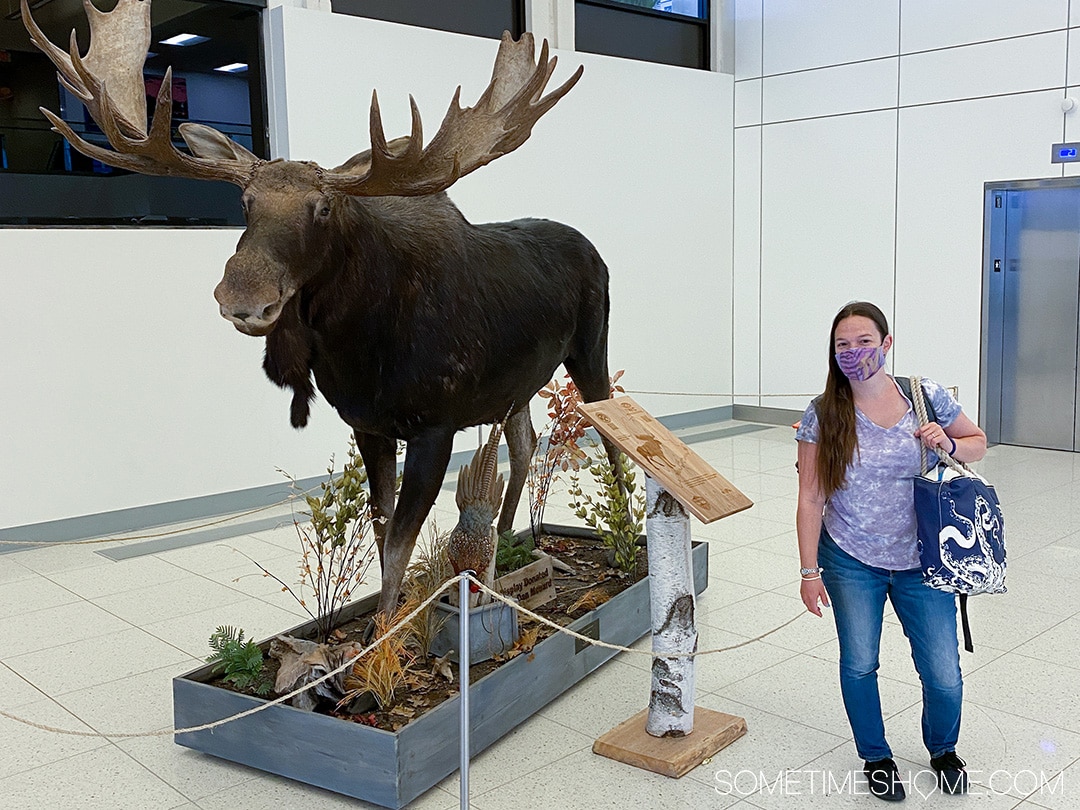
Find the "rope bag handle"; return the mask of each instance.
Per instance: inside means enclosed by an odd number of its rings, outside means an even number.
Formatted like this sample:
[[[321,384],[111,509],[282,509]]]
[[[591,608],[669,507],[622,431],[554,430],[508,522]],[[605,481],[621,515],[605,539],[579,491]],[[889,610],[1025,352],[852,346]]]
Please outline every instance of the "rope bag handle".
[[[919,420],[920,427],[925,426],[929,421],[923,394],[922,377],[913,375],[910,379],[912,401]],[[945,463],[949,468],[960,474],[967,474],[971,472],[967,465],[959,462],[938,446],[935,450],[941,462]],[[926,445],[920,441],[921,474],[925,475],[929,470]]]

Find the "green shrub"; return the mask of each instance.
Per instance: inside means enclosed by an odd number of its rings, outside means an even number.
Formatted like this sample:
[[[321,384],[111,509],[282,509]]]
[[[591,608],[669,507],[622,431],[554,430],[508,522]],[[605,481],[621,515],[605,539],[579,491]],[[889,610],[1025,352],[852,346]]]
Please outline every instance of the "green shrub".
[[[633,571],[636,565],[637,541],[643,530],[645,511],[644,494],[637,489],[633,464],[625,454],[619,453],[624,482],[621,488],[615,471],[602,446],[595,445],[591,456],[580,464],[589,471],[597,488],[596,497],[582,490],[579,472],[572,472],[570,478],[570,507],[575,510],[575,514],[600,536],[606,546],[613,550],[615,567],[627,572]]]
[[[297,496],[302,498],[309,509],[301,514],[311,522],[302,522],[294,517],[294,525],[301,547],[298,588],[294,588],[257,561],[252,560],[265,574],[281,584],[283,592],[288,592],[316,623],[318,641],[327,643],[343,608],[351,600],[356,589],[366,582],[367,573],[377,559],[377,545],[374,534],[374,522],[366,490],[367,474],[354,440],[350,436],[347,461],[340,473],[336,475],[333,456],[327,469],[328,478],[320,484],[321,494],[315,495],[301,490],[292,477],[283,471]],[[314,605],[309,607],[305,592],[310,592]],[[400,475],[395,486],[400,488]]]

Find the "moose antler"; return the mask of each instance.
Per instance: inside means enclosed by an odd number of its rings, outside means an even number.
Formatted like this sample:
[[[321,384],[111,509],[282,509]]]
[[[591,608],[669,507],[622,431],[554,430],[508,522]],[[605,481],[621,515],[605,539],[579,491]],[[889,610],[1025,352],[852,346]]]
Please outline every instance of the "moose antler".
[[[355,157],[323,179],[328,188],[353,196],[421,196],[445,190],[459,178],[520,146],[529,137],[533,125],[577,83],[583,71],[582,66],[561,86],[542,98],[543,92],[556,66],[557,57],[548,58],[548,43],[544,40],[538,61],[534,62],[534,41],[531,33],[526,33],[516,42],[504,31],[490,82],[474,107],[462,109],[459,103],[461,87],[457,89],[439,130],[425,149],[423,144],[422,123],[416,103],[410,95],[411,135],[388,143],[383,128],[377,95],[373,92],[370,114],[371,151]],[[361,164],[364,158],[369,162],[365,172]]]
[[[144,85],[142,67],[151,40],[150,5],[142,0],[120,0],[112,12],[101,12],[88,0],[82,2],[90,26],[91,40],[87,55],[80,60],[73,29],[70,41],[70,55],[51,43],[31,16],[27,2],[23,0],[21,7],[22,18],[32,43],[45,53],[58,69],[61,83],[86,105],[96,122],[101,112],[98,100],[84,78],[85,73],[99,77],[103,86],[108,84],[119,127],[131,136],[145,135],[147,123]]]
[[[119,0],[113,12],[101,12],[88,0],[82,0],[91,26],[91,44],[85,57],[80,56],[73,31],[68,53],[51,44],[32,17],[26,0],[20,0],[23,20],[33,42],[55,63],[62,84],[83,102],[113,149],[92,144],[74,132],[70,125],[48,109],[40,108],[56,130],[84,155],[119,168],[144,174],[223,180],[245,187],[259,158],[213,128],[186,122],[178,127],[192,154],[183,153],[172,145],[171,69],[167,71],[157,97],[152,122],[147,132],[142,68],[150,39],[150,0]],[[535,63],[533,35],[526,33],[516,42],[504,32],[490,83],[474,107],[460,108],[460,85],[436,135],[425,149],[420,114],[411,96],[412,134],[387,143],[376,96],[373,92],[370,114],[371,149],[323,176],[327,189],[354,196],[419,196],[442,192],[462,176],[517,148],[530,136],[533,124],[572,88],[584,72],[581,66],[563,85],[542,97],[558,59],[549,57],[546,40]]]
[[[84,155],[116,167],[144,174],[225,180],[244,186],[257,157],[216,130],[206,126],[186,123],[180,125],[181,136],[196,155],[189,155],[173,147],[171,133],[172,115],[171,68],[167,70],[156,100],[152,125],[147,133],[145,90],[142,70],[150,40],[150,0],[119,0],[113,12],[101,12],[88,0],[82,0],[91,29],[91,42],[86,57],[80,56],[74,30],[71,34],[69,52],[64,52],[51,43],[33,19],[26,0],[21,0],[22,18],[34,44],[56,65],[61,83],[85,104],[91,116],[105,135],[113,151],[90,143],[78,135],[66,121],[47,109],[39,108],[56,130]]]

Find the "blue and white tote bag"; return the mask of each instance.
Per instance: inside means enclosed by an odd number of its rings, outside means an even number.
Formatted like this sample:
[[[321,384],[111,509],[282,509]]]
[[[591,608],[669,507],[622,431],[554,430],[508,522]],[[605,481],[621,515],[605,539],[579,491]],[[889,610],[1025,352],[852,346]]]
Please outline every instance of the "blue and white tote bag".
[[[966,610],[966,597],[970,595],[1005,592],[1006,557],[1004,516],[994,487],[984,478],[942,451],[938,451],[940,463],[928,470],[927,451],[922,446],[922,473],[914,478],[914,496],[919,550],[924,583],[933,588],[962,595],[960,602],[966,649],[972,650]],[[912,377],[912,400],[922,426],[928,422],[920,378]]]

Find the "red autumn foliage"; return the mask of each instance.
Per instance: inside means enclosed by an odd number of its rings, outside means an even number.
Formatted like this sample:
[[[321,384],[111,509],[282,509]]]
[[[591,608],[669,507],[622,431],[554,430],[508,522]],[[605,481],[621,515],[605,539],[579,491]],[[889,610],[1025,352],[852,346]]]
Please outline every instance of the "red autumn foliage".
[[[561,472],[578,469],[586,454],[577,443],[585,437],[588,423],[576,410],[583,400],[577,387],[567,373],[565,385],[555,378],[537,393],[548,402],[548,421],[539,434],[535,453],[529,470],[528,485],[530,500],[530,523],[534,540],[539,537],[544,511],[552,485]],[[626,392],[617,382],[624,375],[624,370],[618,370],[611,378],[611,394]]]

